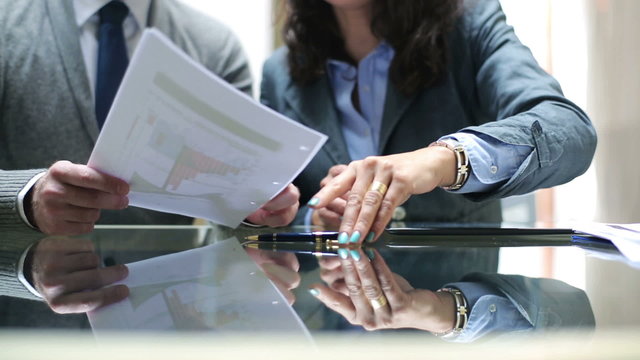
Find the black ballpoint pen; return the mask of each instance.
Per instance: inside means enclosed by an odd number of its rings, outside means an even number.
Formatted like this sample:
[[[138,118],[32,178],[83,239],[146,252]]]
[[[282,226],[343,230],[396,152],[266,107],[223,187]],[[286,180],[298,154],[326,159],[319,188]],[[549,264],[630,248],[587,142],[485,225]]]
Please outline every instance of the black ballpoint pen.
[[[254,235],[245,237],[246,240],[255,241],[269,241],[294,242],[323,242],[327,241],[330,242],[333,240],[337,240],[338,236],[338,232],[298,232],[296,233],[278,233]]]

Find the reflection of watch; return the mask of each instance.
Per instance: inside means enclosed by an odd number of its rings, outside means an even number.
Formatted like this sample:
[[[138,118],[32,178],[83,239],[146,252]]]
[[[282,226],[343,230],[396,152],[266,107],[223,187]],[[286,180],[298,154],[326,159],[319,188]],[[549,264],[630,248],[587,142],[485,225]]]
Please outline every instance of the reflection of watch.
[[[456,319],[454,326],[451,330],[445,332],[439,333],[434,333],[434,335],[439,337],[446,338],[451,338],[455,337],[461,333],[466,325],[468,320],[468,307],[466,299],[461,291],[455,288],[442,288],[436,291],[439,292],[447,292],[451,294],[454,298],[455,303]]]
[[[456,177],[454,183],[448,187],[444,187],[445,190],[458,190],[464,185],[467,180],[469,176],[469,158],[462,144],[457,141],[453,139],[442,139],[444,140],[439,140],[432,143],[428,146],[442,146],[447,148],[453,151],[455,155],[456,159]]]

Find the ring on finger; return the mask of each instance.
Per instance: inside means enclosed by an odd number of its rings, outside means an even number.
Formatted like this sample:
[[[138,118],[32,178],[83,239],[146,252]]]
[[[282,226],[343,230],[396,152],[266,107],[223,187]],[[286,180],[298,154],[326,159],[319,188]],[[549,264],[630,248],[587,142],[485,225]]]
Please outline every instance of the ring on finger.
[[[369,300],[371,305],[374,310],[377,309],[381,308],[387,305],[388,302],[386,297],[383,295],[382,295],[376,299],[371,299]]]
[[[374,191],[378,192],[381,196],[384,196],[388,188],[387,185],[379,181],[374,181],[369,188],[369,191]]]

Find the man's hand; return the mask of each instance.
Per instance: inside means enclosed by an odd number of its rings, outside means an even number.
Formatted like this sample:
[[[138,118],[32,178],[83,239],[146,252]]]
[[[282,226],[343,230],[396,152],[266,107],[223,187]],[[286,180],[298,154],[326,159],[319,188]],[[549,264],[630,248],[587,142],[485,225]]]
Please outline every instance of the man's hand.
[[[246,220],[254,224],[261,225],[266,225],[272,227],[285,226],[292,222],[297,212],[299,205],[300,192],[296,186],[290,183],[283,191],[246,218]]]
[[[117,265],[100,269],[100,258],[94,251],[93,244],[87,240],[72,238],[60,237],[58,238],[45,238],[35,245],[30,251],[29,257],[31,266],[24,269],[25,273],[30,272],[33,285],[42,296],[52,310],[58,313],[81,313],[90,311],[122,300],[129,295],[129,289],[124,285],[106,286],[127,277],[129,271],[125,265]]]
[[[128,198],[129,186],[125,181],[103,173],[84,165],[74,164],[68,161],[58,161],[51,166],[43,177],[38,180],[25,199],[25,208],[29,221],[44,233],[52,235],[73,235],[91,232],[96,222],[100,218],[100,209],[112,209],[117,210],[126,208],[128,204]]]

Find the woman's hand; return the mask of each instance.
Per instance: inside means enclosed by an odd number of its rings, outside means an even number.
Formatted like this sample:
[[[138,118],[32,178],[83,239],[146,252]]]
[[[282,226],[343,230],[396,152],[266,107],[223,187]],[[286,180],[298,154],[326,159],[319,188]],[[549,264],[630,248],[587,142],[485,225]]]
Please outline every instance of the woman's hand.
[[[319,192],[307,204],[317,210],[334,206],[336,199],[342,198],[346,199],[340,229],[339,243],[360,243],[365,240],[369,242],[375,241],[391,219],[394,209],[403,203],[412,195],[429,192],[439,186],[446,186],[455,182],[456,160],[453,151],[445,147],[436,146],[424,148],[411,152],[385,156],[369,157],[363,160],[353,162],[326,182]]]
[[[328,260],[323,266],[323,279],[330,280],[330,286],[319,284],[312,285],[309,291],[328,307],[340,314],[353,325],[361,325],[367,330],[402,328],[413,328],[435,332],[444,332],[453,328],[455,319],[455,304],[451,294],[413,288],[404,278],[392,273],[380,255],[376,250],[367,250],[368,255],[361,249],[341,249],[340,270],[335,265],[335,260]]]

